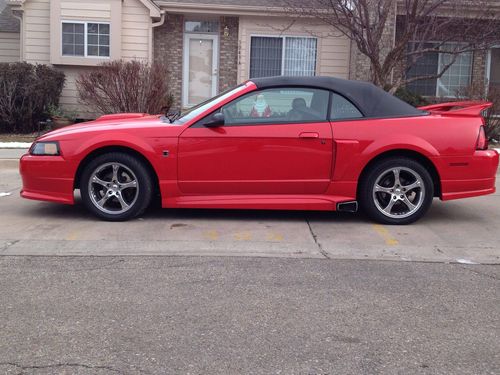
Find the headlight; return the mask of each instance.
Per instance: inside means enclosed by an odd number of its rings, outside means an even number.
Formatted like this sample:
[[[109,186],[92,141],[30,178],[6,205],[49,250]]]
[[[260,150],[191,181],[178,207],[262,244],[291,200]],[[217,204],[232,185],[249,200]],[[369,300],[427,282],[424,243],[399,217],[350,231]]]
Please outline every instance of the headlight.
[[[32,155],[45,156],[55,156],[60,155],[60,151],[59,142],[53,141],[49,141],[51,142],[37,142],[33,144],[30,150],[30,154]]]

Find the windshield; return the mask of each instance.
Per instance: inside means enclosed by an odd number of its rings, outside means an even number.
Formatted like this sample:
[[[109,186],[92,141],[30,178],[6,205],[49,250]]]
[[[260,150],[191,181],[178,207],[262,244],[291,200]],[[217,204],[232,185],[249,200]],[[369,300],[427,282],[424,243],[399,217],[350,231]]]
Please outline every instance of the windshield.
[[[201,103],[182,112],[179,118],[172,123],[181,125],[191,120],[199,115],[208,109],[220,103],[229,97],[245,88],[246,86],[245,84],[241,84],[237,86],[229,89],[212,98],[209,99]]]

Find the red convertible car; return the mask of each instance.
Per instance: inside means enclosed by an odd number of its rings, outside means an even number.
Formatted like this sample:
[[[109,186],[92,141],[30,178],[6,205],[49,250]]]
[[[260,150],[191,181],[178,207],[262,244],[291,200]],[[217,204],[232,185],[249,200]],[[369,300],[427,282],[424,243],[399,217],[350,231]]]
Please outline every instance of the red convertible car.
[[[491,104],[467,102],[443,104],[416,109],[369,83],[322,77],[275,77],[250,80],[182,113],[167,116],[139,114],[105,115],[93,121],[50,132],[37,139],[19,165],[23,181],[22,198],[74,204],[74,190],[79,188],[84,205],[100,218],[108,220],[126,220],[142,214],[156,193],[160,195],[163,208],[205,208],[357,211],[358,205],[375,221],[391,224],[408,224],[423,216],[435,197],[446,200],[478,196],[495,192],[495,177],[499,161],[498,152],[488,149],[481,112]]]

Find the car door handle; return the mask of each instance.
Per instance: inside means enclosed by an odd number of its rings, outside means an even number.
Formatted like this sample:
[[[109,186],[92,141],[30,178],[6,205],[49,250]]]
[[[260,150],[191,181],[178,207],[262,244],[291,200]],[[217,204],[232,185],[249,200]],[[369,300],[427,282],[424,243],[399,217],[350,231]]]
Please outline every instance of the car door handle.
[[[311,138],[315,139],[319,138],[319,133],[313,132],[303,132],[299,134],[299,138]]]

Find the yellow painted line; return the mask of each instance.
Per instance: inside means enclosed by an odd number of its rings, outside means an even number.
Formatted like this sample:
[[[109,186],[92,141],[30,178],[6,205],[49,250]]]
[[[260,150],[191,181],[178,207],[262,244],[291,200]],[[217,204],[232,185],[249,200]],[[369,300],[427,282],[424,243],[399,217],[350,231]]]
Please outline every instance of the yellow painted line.
[[[203,233],[204,237],[210,240],[214,241],[218,239],[219,238],[219,234],[218,231],[214,230],[208,230],[210,231],[206,231]]]
[[[242,231],[244,232],[238,232],[234,234],[234,236],[235,240],[240,241],[249,241],[253,238],[252,237],[251,233],[247,231]]]
[[[387,229],[383,225],[377,224],[373,224],[372,226],[375,231],[384,239],[386,244],[390,246],[397,246],[399,243],[399,241],[393,237]]]
[[[78,231],[74,231],[70,233],[66,238],[66,240],[70,241],[74,241],[78,239],[80,235],[80,232]]]
[[[284,240],[284,236],[282,234],[275,232],[270,232],[269,234],[268,232],[267,239],[269,241],[275,241],[280,242]]]

